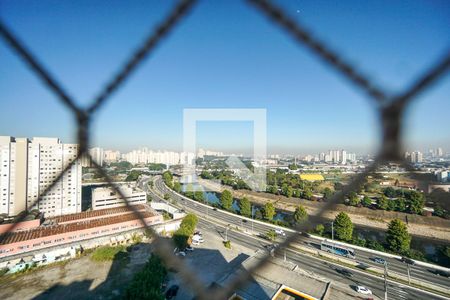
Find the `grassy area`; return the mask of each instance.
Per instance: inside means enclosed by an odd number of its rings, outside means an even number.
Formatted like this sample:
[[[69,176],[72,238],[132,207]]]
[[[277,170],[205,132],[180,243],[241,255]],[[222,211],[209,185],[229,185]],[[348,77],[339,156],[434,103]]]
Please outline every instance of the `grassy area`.
[[[122,258],[126,258],[128,255],[127,251],[125,246],[119,245],[121,246],[114,246],[116,247],[108,246],[103,246],[96,249],[93,253],[91,257],[92,260],[98,262],[111,261],[115,259]]]

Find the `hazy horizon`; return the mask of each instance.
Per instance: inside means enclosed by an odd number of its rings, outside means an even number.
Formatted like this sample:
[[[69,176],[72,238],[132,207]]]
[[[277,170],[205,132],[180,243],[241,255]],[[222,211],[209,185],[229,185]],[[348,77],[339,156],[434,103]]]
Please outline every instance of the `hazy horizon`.
[[[286,33],[242,1],[212,2],[202,1],[158,47],[137,71],[93,118],[91,144],[123,151],[144,147],[182,151],[183,113],[184,108],[263,108],[267,110],[267,131],[268,153],[300,153],[311,154],[332,149],[343,149],[358,153],[376,153],[379,146],[380,131],[375,106],[363,93],[293,40]],[[107,6],[96,2],[11,1],[2,3],[1,17],[80,104],[87,105],[147,35],[165,17],[174,1],[124,3],[112,0]],[[280,6],[353,64],[376,83],[393,94],[404,90],[448,49],[450,33],[450,1],[420,2],[383,1],[377,2],[343,1],[333,4],[317,1],[279,1]],[[1,135],[24,136],[55,136],[66,142],[76,142],[76,123],[71,114],[4,43],[0,43],[0,94],[2,101]],[[450,148],[448,121],[450,86],[448,73],[437,84],[420,95],[407,112],[405,123],[405,149]],[[207,122],[198,127],[197,147],[231,152],[252,149],[252,123],[246,122],[236,124]]]

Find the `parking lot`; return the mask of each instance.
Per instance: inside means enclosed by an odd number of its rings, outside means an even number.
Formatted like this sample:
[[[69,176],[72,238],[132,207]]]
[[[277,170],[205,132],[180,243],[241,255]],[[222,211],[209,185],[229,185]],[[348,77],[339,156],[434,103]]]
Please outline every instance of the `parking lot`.
[[[211,228],[207,231],[200,228],[205,242],[193,247],[195,251],[187,251],[186,255],[183,259],[199,278],[207,286],[225,276],[229,274],[254,252],[252,250],[238,245],[232,244],[232,249],[225,248],[223,244],[223,233],[220,233]],[[168,288],[174,285],[179,285],[180,288],[177,294],[173,299],[192,299],[194,296],[193,292],[184,284],[177,274],[170,272],[169,277]]]

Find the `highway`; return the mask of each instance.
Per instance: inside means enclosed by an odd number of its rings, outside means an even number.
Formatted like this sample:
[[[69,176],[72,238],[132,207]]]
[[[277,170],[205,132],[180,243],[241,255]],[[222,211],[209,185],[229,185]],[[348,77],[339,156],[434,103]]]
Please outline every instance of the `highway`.
[[[286,256],[287,260],[296,264],[301,268],[305,270],[326,278],[330,280],[342,283],[350,286],[361,285],[365,286],[372,290],[373,294],[384,299],[384,280],[381,278],[354,271],[354,270],[343,267],[294,251],[287,249]],[[435,297],[423,292],[410,289],[396,283],[388,283],[388,299],[446,299],[439,297]],[[263,249],[265,245],[269,245],[269,242],[255,238],[251,238],[247,235],[236,231],[228,230],[228,238],[232,244],[236,243],[244,246],[252,250]],[[201,218],[198,227],[200,230],[223,235],[226,227],[218,225]],[[284,252],[277,257],[284,259]],[[348,270],[345,276],[341,270]]]
[[[289,260],[296,263],[303,268],[325,277],[352,285],[358,282],[368,287],[377,295],[384,298],[384,282],[382,278],[377,277],[375,278],[363,272],[359,272],[352,269],[348,269],[353,273],[359,273],[348,278],[341,274],[329,263],[320,259],[305,255],[292,250],[288,249],[286,254]],[[244,222],[242,217],[238,215],[231,215],[218,209],[213,209],[199,204],[192,200],[180,196],[165,186],[161,178],[157,176],[153,189],[157,190],[162,194],[169,193],[172,199],[176,201],[187,211],[193,211],[201,215],[205,215],[210,220],[215,219],[225,224],[230,224],[232,229],[237,227],[244,231],[263,234],[274,227],[250,221]],[[433,274],[425,268],[418,266],[411,266],[411,277],[446,287],[450,287],[450,279]],[[396,283],[391,283],[391,288],[388,288],[388,292],[392,294],[390,299],[422,299],[426,295],[427,298],[433,298],[426,294]],[[261,248],[264,243],[268,243],[254,238],[250,238],[249,235],[237,232],[233,230],[229,230],[229,236],[238,243],[254,249]],[[381,256],[388,261],[389,270],[406,275],[406,265],[396,259]],[[382,267],[371,260],[375,254],[358,250],[356,253],[357,257],[357,261],[369,265]],[[303,242],[311,247],[318,247],[318,239],[302,237]],[[147,192],[162,200],[155,192],[147,188],[147,181],[141,185]],[[210,226],[221,227],[221,225],[202,220],[200,226]],[[432,299],[442,299],[439,296]]]

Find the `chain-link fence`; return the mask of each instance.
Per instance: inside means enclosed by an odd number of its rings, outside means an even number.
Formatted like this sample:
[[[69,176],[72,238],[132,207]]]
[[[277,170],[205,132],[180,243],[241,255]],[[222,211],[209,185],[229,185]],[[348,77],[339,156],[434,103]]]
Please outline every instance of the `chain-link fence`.
[[[373,163],[353,179],[351,183],[335,194],[318,213],[318,217],[323,216],[326,212],[334,209],[336,204],[343,200],[344,196],[350,192],[359,188],[364,182],[366,177],[380,165],[389,162],[396,162],[408,169],[412,168],[402,158],[402,129],[404,112],[413,99],[443,76],[450,69],[450,52],[447,53],[413,82],[409,88],[397,94],[391,95],[371,81],[363,74],[323,42],[316,39],[314,35],[274,4],[265,0],[247,0],[248,4],[258,10],[295,40],[301,46],[305,47],[327,66],[349,81],[353,85],[365,92],[369,101],[375,102],[383,134],[381,148]],[[113,182],[105,170],[92,159],[88,151],[90,138],[90,126],[93,116],[136,69],[151,53],[155,48],[182,20],[195,4],[197,0],[182,0],[172,9],[170,13],[151,33],[137,51],[133,53],[126,63],[99,94],[88,108],[77,106],[74,101],[36,58],[0,19],[0,33],[3,39],[12,49],[42,81],[73,114],[77,118],[79,151],[76,159],[66,166],[53,183],[45,189],[31,206],[38,204],[44,195],[46,195],[81,156],[85,155],[89,157],[100,174],[125,201],[127,207],[135,213],[145,227],[146,225],[141,212],[128,203],[127,199]],[[269,254],[259,263],[232,279],[224,288],[208,290],[198,278],[193,270],[189,269],[183,261],[172,253],[173,248],[170,242],[153,234],[155,238],[153,244],[156,252],[164,261],[169,268],[176,269],[181,277],[197,296],[198,299],[223,299],[232,292],[245,285],[255,271],[263,267],[270,258]],[[275,251],[280,251],[303,237],[292,234]],[[307,224],[295,228],[301,231],[309,229]],[[0,242],[8,235],[4,234],[0,238]],[[151,227],[147,226],[150,231],[154,233]]]

